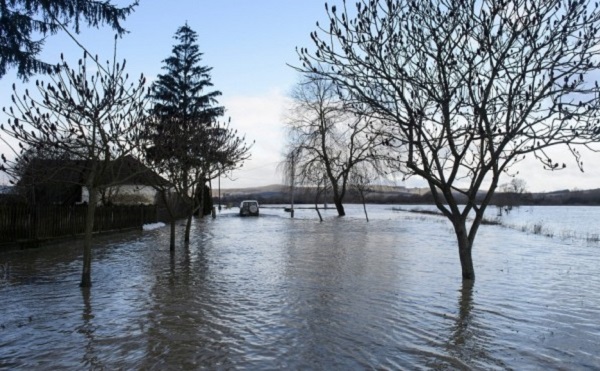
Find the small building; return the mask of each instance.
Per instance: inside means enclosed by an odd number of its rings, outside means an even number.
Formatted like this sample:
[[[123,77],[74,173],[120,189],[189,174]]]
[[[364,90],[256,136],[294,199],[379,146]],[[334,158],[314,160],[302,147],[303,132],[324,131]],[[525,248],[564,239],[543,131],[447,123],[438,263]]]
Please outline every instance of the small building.
[[[25,196],[29,203],[40,204],[60,204],[65,205],[80,204],[89,202],[89,191],[85,185],[91,168],[91,160],[69,160],[33,159],[24,170],[23,175],[17,184],[18,191]],[[144,204],[149,205],[157,203],[157,192],[154,186],[166,187],[169,182],[131,156],[126,156],[110,162],[99,178],[98,194],[98,203],[105,205],[133,205]]]

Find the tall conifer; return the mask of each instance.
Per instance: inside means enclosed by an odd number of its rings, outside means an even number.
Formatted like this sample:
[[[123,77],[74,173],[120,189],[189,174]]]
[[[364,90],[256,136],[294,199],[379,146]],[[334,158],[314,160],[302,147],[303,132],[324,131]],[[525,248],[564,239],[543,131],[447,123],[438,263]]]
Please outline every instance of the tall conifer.
[[[164,74],[160,74],[151,87],[149,97],[152,103],[150,124],[146,133],[148,158],[155,168],[170,179],[177,193],[189,205],[189,211],[185,240],[189,241],[189,230],[192,213],[213,200],[209,199],[198,199],[194,196],[203,190],[210,175],[211,164],[214,160],[212,155],[218,145],[215,139],[214,131],[218,129],[217,118],[224,114],[225,108],[218,105],[217,97],[221,95],[221,91],[209,90],[212,86],[210,72],[213,68],[201,65],[202,55],[197,44],[197,33],[186,24],[177,30],[174,37],[177,42],[173,47],[171,56],[163,61]]]
[[[197,33],[186,24],[178,29],[174,37],[178,42],[172,49],[172,55],[163,61],[166,73],[158,75],[157,79],[152,85],[149,96],[153,104],[152,109],[154,127],[151,127],[154,156],[163,160],[167,157],[171,158],[175,157],[181,164],[186,164],[190,166],[200,166],[202,159],[202,142],[207,140],[206,129],[216,122],[216,119],[224,114],[224,107],[218,105],[217,97],[221,95],[220,91],[206,91],[213,86],[210,75],[211,67],[201,65],[202,55],[197,44]]]
[[[224,107],[217,106],[218,102],[215,98],[221,95],[220,91],[206,92],[207,88],[212,87],[210,72],[213,68],[200,65],[203,53],[200,52],[197,43],[197,33],[190,28],[187,23],[178,29],[174,37],[178,42],[172,49],[172,55],[163,61],[166,74],[160,74],[152,86],[150,96],[154,103],[153,112],[159,119],[168,119],[163,122],[177,122],[177,126],[185,127],[202,125],[209,126],[220,116],[224,114]],[[168,130],[165,126],[163,129]]]

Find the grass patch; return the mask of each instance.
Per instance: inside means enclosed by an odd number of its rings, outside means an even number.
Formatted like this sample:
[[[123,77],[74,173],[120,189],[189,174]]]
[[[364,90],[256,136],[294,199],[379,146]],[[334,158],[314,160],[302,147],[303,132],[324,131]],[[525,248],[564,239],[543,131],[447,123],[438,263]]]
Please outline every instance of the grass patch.
[[[481,222],[482,225],[494,225],[501,226],[503,225],[499,218],[491,219],[483,218]]]
[[[586,241],[588,242],[592,242],[596,243],[600,242],[600,235],[598,234],[592,233],[594,234],[588,234],[586,237]]]
[[[483,217],[481,224],[484,225],[493,225],[511,229],[525,233],[543,236],[550,238],[555,238],[555,232],[546,226],[542,220],[532,224],[520,225],[508,224],[504,223],[500,217],[490,219]],[[558,236],[564,240],[570,239],[577,240],[584,240],[590,243],[600,243],[600,234],[595,233],[584,236],[573,231],[567,230],[562,230]],[[417,208],[408,209],[402,208],[392,208],[393,211],[399,211],[426,215],[439,216],[444,216],[441,212],[434,210],[425,210]],[[426,217],[420,217],[416,218],[409,218],[409,220],[415,220],[424,221]]]
[[[444,216],[441,212],[432,210],[414,209],[416,208],[410,209],[396,208],[392,208],[393,211],[400,211],[414,213],[439,216]]]

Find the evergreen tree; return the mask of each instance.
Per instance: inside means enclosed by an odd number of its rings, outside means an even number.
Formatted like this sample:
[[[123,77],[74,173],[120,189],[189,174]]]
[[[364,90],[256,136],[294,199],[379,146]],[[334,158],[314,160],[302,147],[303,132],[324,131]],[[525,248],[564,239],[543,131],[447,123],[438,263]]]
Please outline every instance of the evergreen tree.
[[[0,0],[0,78],[5,75],[9,67],[16,67],[19,78],[26,79],[36,73],[49,71],[50,64],[38,59],[37,56],[42,49],[44,41],[47,36],[56,34],[67,26],[73,26],[75,32],[79,34],[81,22],[96,27],[101,24],[107,24],[120,35],[126,32],[119,22],[131,13],[138,4],[137,0],[127,7],[120,8],[107,1],[81,0],[54,0],[50,1],[38,0]],[[39,34],[41,38],[36,40],[32,34]]]
[[[173,47],[171,56],[163,61],[166,74],[160,74],[151,87],[149,97],[152,103],[151,114],[152,118],[149,122],[146,135],[148,160],[155,169],[169,178],[179,198],[185,201],[189,209],[187,221],[185,240],[188,241],[192,215],[204,205],[205,197],[195,198],[205,186],[208,179],[215,149],[219,144],[215,141],[213,132],[220,127],[216,119],[224,114],[225,108],[218,105],[217,97],[221,95],[221,91],[207,91],[212,85],[210,72],[213,68],[201,65],[202,55],[197,44],[197,33],[186,24],[178,29],[174,37],[177,42]],[[171,214],[171,224],[175,215]],[[173,249],[173,236],[171,246]]]
[[[171,118],[176,117],[185,125],[191,124],[195,125],[200,124],[209,125],[218,117],[223,115],[225,109],[220,106],[212,106],[218,104],[216,97],[221,95],[221,91],[216,91],[205,93],[205,88],[213,86],[210,75],[211,67],[200,66],[202,55],[197,44],[197,33],[190,28],[187,23],[178,29],[174,37],[179,43],[173,47],[171,56],[164,60],[163,68],[168,73],[159,75],[152,87],[150,96],[154,102],[153,112],[158,116]]]
[[[152,112],[155,119],[153,128],[151,128],[154,151],[155,156],[177,156],[179,161],[194,166],[198,166],[197,160],[201,160],[201,155],[196,147],[206,138],[206,128],[215,123],[217,118],[224,114],[224,107],[217,106],[218,102],[215,98],[221,95],[220,91],[205,92],[207,88],[212,87],[210,72],[213,68],[200,65],[202,56],[197,43],[197,33],[186,24],[178,29],[174,37],[178,42],[172,49],[172,55],[163,61],[166,74],[159,74],[157,79],[152,85],[149,96],[153,103]]]

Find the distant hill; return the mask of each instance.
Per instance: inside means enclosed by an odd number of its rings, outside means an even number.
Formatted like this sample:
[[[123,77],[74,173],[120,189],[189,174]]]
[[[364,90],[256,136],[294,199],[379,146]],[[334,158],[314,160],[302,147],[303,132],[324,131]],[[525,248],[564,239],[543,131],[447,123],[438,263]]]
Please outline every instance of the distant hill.
[[[563,190],[541,193],[532,193],[516,194],[497,192],[492,200],[492,204],[503,205],[600,205],[600,189],[591,189],[589,190]],[[275,184],[265,186],[246,188],[221,189],[222,203],[237,203],[245,199],[255,199],[264,204],[285,204],[291,202],[290,186]],[[408,188],[400,186],[373,186],[366,196],[367,202],[372,203],[407,204],[432,204],[433,200],[428,188]],[[309,204],[314,202],[315,196],[315,189],[308,187],[296,187],[294,197],[295,203],[302,204]],[[345,203],[361,203],[360,195],[353,190],[349,190],[345,199]],[[321,201],[327,196],[327,202],[332,203],[331,194],[321,197]],[[218,190],[213,188],[213,197],[218,198]]]
[[[534,193],[531,195],[533,204],[552,205],[600,205],[600,189],[591,189],[589,190],[564,190],[545,193]]]
[[[492,200],[492,205],[512,206],[519,205],[600,205],[600,188],[585,190],[561,190],[549,192],[516,194],[497,192]],[[235,205],[246,199],[256,199],[262,204],[286,204],[290,202],[291,198],[289,186],[278,184],[257,187],[221,189],[221,203]],[[434,204],[428,188],[408,188],[400,186],[373,186],[371,190],[366,196],[366,201],[370,203],[393,204]],[[294,198],[296,204],[313,204],[315,197],[314,189],[307,187],[296,187]],[[0,186],[0,203],[19,201],[13,193],[15,187],[7,186]],[[362,203],[359,194],[355,191],[349,190],[345,199],[344,203]],[[320,203],[327,197],[327,203],[333,203],[331,195],[320,195]],[[213,189],[213,198],[217,203],[218,189]]]
[[[282,185],[268,185],[259,187],[227,189],[221,189],[221,193],[222,203],[230,203],[234,204],[246,199],[256,199],[262,204],[284,204],[289,203],[291,199],[290,186]],[[431,202],[428,189],[422,188],[408,188],[400,186],[381,186],[377,185],[372,187],[366,196],[367,203],[410,203],[419,204]],[[294,193],[294,202],[300,204],[309,204],[314,203],[315,197],[315,189],[310,187],[296,187]],[[345,198],[345,203],[358,203],[362,202],[359,193],[353,190],[349,190]],[[331,192],[327,195],[320,195],[320,202],[326,199],[327,202],[332,203]],[[213,198],[218,198],[218,190],[213,189]]]

